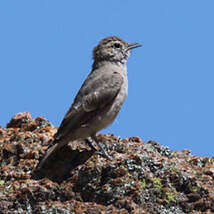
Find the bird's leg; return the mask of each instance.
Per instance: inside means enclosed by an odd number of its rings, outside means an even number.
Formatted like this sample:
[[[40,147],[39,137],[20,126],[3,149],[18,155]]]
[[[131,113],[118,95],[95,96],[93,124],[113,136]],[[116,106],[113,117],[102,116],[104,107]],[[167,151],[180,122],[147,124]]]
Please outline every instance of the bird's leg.
[[[114,159],[110,156],[108,154],[102,146],[100,145],[98,140],[96,136],[94,135],[90,137],[95,141],[95,142],[101,151],[102,152],[98,154],[100,154],[109,160],[113,160]]]
[[[95,147],[93,145],[91,139],[88,138],[84,140],[86,141],[86,142],[92,150],[97,151]]]

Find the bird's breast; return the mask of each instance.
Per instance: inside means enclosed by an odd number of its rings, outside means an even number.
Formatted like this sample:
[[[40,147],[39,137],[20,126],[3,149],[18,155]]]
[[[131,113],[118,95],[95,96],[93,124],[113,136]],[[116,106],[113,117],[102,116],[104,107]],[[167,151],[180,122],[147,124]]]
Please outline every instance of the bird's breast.
[[[118,93],[112,102],[107,106],[103,112],[99,112],[99,113],[96,118],[96,119],[93,120],[94,126],[92,127],[96,127],[96,130],[93,130],[95,133],[100,130],[107,127],[109,125],[114,121],[120,110],[122,105],[124,102],[127,96],[128,90],[128,81],[126,73],[126,71],[124,68],[122,75],[120,71],[120,75],[121,74],[123,78],[123,82],[120,89]]]
[[[121,108],[121,107],[125,100],[127,96],[128,92],[128,82],[127,75],[123,75],[123,80],[124,78],[123,85],[122,83],[121,88],[119,92],[115,98],[114,102],[112,104],[110,112],[114,113],[112,114],[116,114],[115,117],[118,114]]]

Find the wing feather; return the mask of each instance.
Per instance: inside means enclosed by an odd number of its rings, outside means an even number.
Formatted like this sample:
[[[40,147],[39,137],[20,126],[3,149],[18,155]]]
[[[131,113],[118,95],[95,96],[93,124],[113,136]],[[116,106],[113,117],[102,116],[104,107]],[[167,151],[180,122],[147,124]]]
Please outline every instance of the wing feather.
[[[82,86],[75,99],[74,102],[66,114],[61,124],[55,137],[58,141],[61,137],[65,136],[74,129],[76,129],[87,124],[87,122],[99,112],[112,102],[119,92],[121,88],[123,81],[123,77],[119,73],[115,72],[105,72],[99,71],[103,73],[97,75],[92,73],[88,77]]]

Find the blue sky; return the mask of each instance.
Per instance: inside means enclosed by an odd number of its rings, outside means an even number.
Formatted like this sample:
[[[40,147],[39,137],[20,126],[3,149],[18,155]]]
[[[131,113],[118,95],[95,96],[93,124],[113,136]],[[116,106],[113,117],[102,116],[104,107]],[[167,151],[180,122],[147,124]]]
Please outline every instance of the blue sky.
[[[133,51],[128,63],[129,91],[128,97],[115,123],[101,133],[112,133],[120,137],[133,136],[140,136],[144,141],[153,140],[174,150],[190,149],[194,155],[213,156],[214,140],[214,101],[213,97],[214,87],[213,81],[214,77],[214,29],[213,25],[214,17],[214,1],[184,0],[175,1],[167,0],[137,0],[133,1],[127,0],[94,0],[90,1],[52,0],[38,0],[34,1],[24,0],[0,1],[0,66],[1,82],[0,86],[1,96],[0,125],[4,127],[13,115],[19,112],[31,112],[33,117],[41,115],[51,121],[53,125],[58,126],[74,98],[83,81],[90,71],[92,62],[92,49],[104,36],[117,35],[129,42],[140,42],[144,46]]]

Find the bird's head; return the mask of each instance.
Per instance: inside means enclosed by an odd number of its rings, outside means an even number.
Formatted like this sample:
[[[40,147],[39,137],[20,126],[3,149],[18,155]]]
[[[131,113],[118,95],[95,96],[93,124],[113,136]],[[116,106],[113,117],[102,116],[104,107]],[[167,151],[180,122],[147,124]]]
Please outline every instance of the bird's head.
[[[126,63],[127,60],[130,54],[130,50],[142,46],[138,43],[129,43],[124,41],[120,38],[116,36],[111,36],[101,40],[98,45],[94,48],[93,53],[93,59],[96,61],[110,61],[115,62]]]

